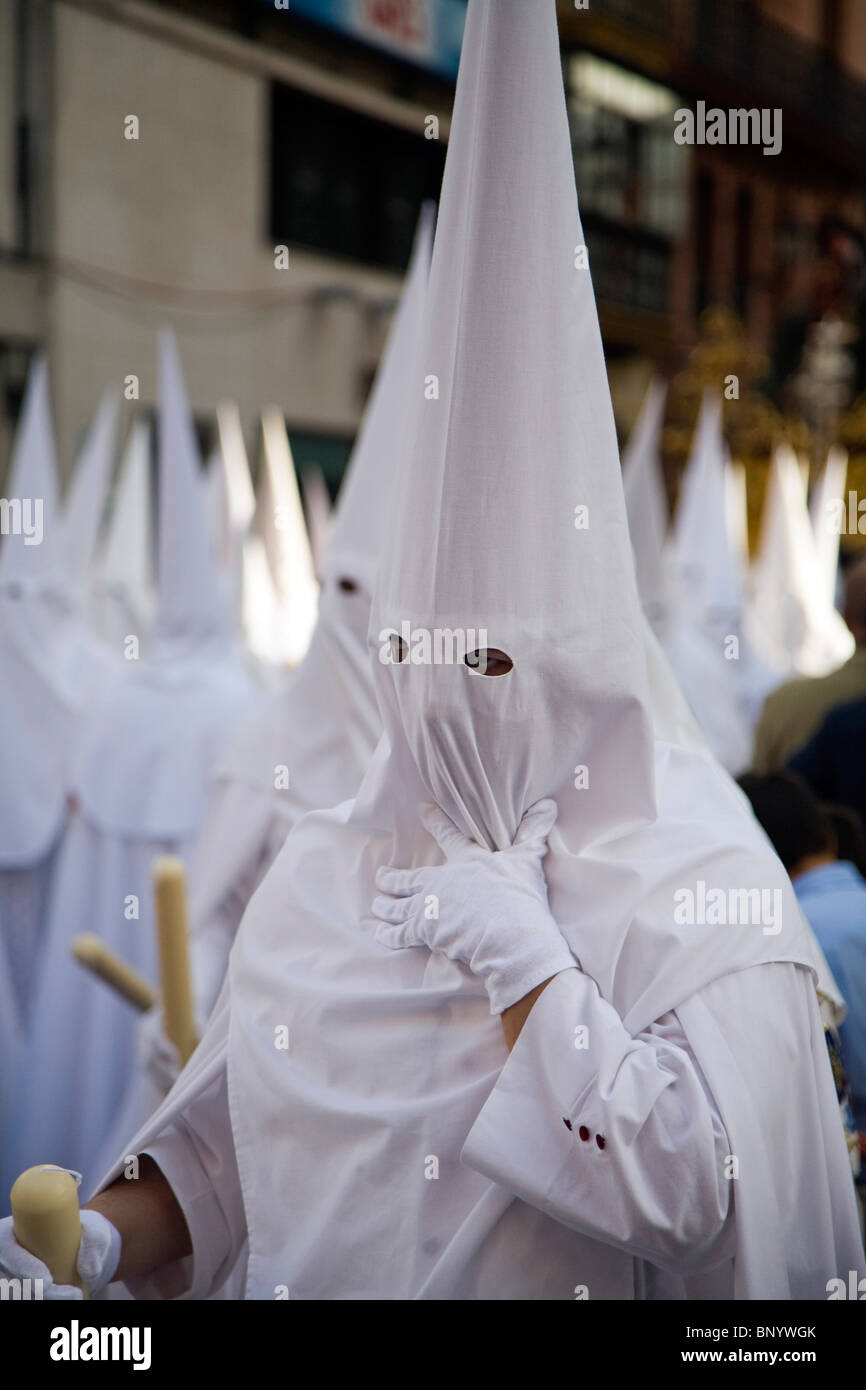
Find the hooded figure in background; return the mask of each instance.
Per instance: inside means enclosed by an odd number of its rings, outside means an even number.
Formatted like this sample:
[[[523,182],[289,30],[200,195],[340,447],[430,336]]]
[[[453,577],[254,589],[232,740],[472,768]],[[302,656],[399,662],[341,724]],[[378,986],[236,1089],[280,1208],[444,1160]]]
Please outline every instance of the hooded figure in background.
[[[404,456],[405,419],[418,368],[419,341],[433,239],[434,204],[423,208],[405,286],[342,487],[322,568],[318,623],[302,667],[288,677],[284,687],[263,698],[220,764],[190,872],[190,910],[193,983],[198,1013],[206,1020],[220,991],[237,928],[252,895],[279,852],[290,829],[306,812],[336,805],[355,794],[382,732],[366,644],[373,587],[395,476]],[[147,1017],[141,1030],[145,1065],[155,1089],[147,1114],[169,1089],[181,1067],[162,1033],[159,1009]],[[144,1115],[139,1117],[119,1138],[130,1135]]]
[[[122,651],[125,638],[130,634],[138,634],[145,652],[156,605],[153,565],[153,535],[150,463],[151,458],[150,425],[146,419],[138,419],[132,424],[114,493],[110,518],[98,548],[90,583],[89,613],[91,625],[114,650]]]
[[[198,454],[174,340],[165,334],[160,343],[159,537],[159,608],[149,656],[125,664],[119,679],[89,705],[75,738],[71,781],[77,805],[66,832],[52,888],[46,936],[26,1044],[22,1049],[12,1123],[3,1135],[3,1201],[17,1172],[51,1154],[56,1162],[90,1176],[135,1064],[135,1017],[129,1006],[82,971],[70,955],[71,940],[81,931],[92,931],[148,979],[157,975],[151,880],[152,860],[158,853],[187,853],[201,824],[212,767],[249,707],[253,691],[236,650],[210,558],[198,471]]]
[[[0,551],[0,652],[3,674],[0,702],[0,972],[5,975],[15,1032],[25,1027],[43,935],[51,875],[66,816],[70,777],[69,755],[83,709],[117,674],[117,658],[89,632],[84,616],[85,582],[113,459],[117,405],[107,394],[83,445],[64,514],[60,510],[46,366],[42,359],[34,360],[15,443],[7,493],[22,506],[22,529],[5,534]]]
[[[354,802],[301,819],[247,909],[206,1036],[172,1092],[131,1148],[152,1155],[182,1207],[193,1255],[129,1282],[136,1295],[202,1297],[219,1285],[249,1235],[248,1298],[569,1298],[584,1284],[592,1297],[825,1297],[825,1280],[861,1264],[853,1191],[815,999],[809,947],[788,881],[737,790],[701,748],[655,737],[645,628],[635,586],[603,354],[577,210],[553,0],[470,0],[430,281],[415,415],[372,610],[371,653],[385,732]],[[718,903],[758,885],[774,913],[747,925],[729,924]],[[509,1059],[498,1017],[547,982]]]

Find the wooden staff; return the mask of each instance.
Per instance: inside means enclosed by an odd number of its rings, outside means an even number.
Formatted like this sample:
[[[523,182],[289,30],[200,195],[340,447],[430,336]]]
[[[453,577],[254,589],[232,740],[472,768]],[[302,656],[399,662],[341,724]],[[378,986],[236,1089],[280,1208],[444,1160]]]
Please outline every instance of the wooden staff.
[[[71,1172],[53,1165],[37,1165],[24,1171],[13,1184],[10,1195],[14,1235],[18,1243],[47,1266],[55,1283],[79,1287],[86,1299],[89,1293],[77,1270],[77,1259],[81,1237],[81,1226],[77,1182]]]
[[[72,945],[72,954],[77,961],[116,991],[139,1011],[146,1012],[158,1002],[158,995],[148,981],[106,946],[96,934],[82,933],[74,938]]]
[[[164,1033],[177,1049],[184,1066],[197,1045],[194,1022],[187,933],[185,881],[182,860],[173,856],[164,856],[155,861],[153,870],[159,954]]]

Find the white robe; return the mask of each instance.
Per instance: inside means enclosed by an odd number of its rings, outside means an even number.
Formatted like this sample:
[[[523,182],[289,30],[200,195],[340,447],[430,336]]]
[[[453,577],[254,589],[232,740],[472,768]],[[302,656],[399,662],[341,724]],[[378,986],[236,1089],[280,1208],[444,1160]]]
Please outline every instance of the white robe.
[[[722,977],[633,1038],[590,979],[575,969],[558,975],[537,1001],[509,1057],[498,1020],[486,1019],[484,1047],[470,1045],[484,1006],[441,1007],[440,1029],[454,1033],[449,1068],[416,1052],[402,1064],[419,1075],[398,1126],[387,1124],[394,1088],[378,1087],[344,1108],[336,1086],[324,1087],[304,1099],[331,1115],[332,1143],[316,1153],[317,1192],[293,1190],[292,1147],[282,1157],[294,1240],[266,1278],[252,1270],[246,1297],[272,1300],[283,1283],[291,1299],[624,1299],[825,1298],[828,1279],[866,1268],[857,1233],[855,1204],[812,976],[805,968],[786,962],[760,965]],[[190,1228],[193,1256],[130,1285],[137,1297],[208,1297],[229,1271],[247,1239],[242,1192],[234,1156],[223,1041],[170,1123],[132,1150],[151,1153],[172,1185]],[[355,1045],[399,1073],[402,1063],[381,991],[361,1008]],[[722,1093],[747,1091],[762,1141],[756,1146],[724,1125],[708,1079]],[[799,1269],[784,1271],[761,1260],[766,1226],[789,1231],[803,1255]],[[756,1186],[740,1187],[738,1162],[763,1167],[762,1202],[736,1223],[733,1210]],[[351,1181],[341,1164],[340,1134],[366,1136]],[[796,1097],[778,1087],[777,1054],[784,1051],[799,1073]],[[435,1096],[450,1093],[446,1126],[435,1123]],[[748,1256],[734,1260],[738,1225],[750,1232]],[[449,965],[431,956],[431,995]],[[588,1027],[591,1047],[575,1047],[575,1027]],[[730,1019],[756,1019],[756,1026],[731,1029]],[[305,1131],[301,1114],[294,1118],[302,1148]],[[410,1190],[424,1184],[421,1210]],[[329,1236],[319,1239],[326,1210]],[[353,1069],[348,1049],[341,1065]]]

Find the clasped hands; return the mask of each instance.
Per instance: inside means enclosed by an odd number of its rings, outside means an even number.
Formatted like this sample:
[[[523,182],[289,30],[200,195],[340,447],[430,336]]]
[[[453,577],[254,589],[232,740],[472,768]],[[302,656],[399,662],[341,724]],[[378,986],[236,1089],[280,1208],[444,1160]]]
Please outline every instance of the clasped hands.
[[[420,819],[445,854],[445,864],[409,870],[382,867],[375,878],[380,892],[372,904],[373,921],[366,923],[380,943],[393,949],[422,946],[465,964],[485,983],[493,1014],[497,1016],[559,971],[575,967],[576,961],[551,914],[542,862],[557,813],[556,803],[548,798],[535,803],[524,815],[510,848],[492,852],[466,837],[437,805],[424,806]]]

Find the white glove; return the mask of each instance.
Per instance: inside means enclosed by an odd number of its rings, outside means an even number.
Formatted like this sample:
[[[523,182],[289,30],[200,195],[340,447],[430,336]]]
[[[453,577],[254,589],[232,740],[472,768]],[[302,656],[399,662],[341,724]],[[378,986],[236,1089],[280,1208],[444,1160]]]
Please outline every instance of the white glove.
[[[165,1035],[161,1004],[157,1004],[145,1013],[138,1026],[137,1035],[137,1049],[140,1062],[146,1074],[163,1097],[170,1091],[183,1067],[177,1048]],[[196,1021],[196,1037],[201,1038],[206,1026],[200,1016]]]
[[[549,909],[542,860],[547,851],[547,839],[557,816],[557,805],[551,800],[541,800],[525,813],[510,849],[492,852],[465,837],[438,806],[423,807],[420,818],[447,856],[444,865],[413,870],[379,869],[376,881],[382,892],[372,903],[376,939],[393,949],[421,945],[464,963],[483,980],[491,1002],[491,1014],[499,1014],[557,972],[577,964]]]
[[[180,1056],[175,1046],[166,1036],[163,1029],[163,1016],[161,1004],[157,1004],[142,1017],[137,1030],[136,1043],[139,1059],[147,1076],[163,1097],[170,1091],[182,1068]]]
[[[121,1249],[121,1236],[113,1224],[100,1213],[92,1210],[81,1210],[82,1237],[77,1259],[77,1272],[87,1286],[89,1295],[94,1298],[112,1279],[119,1263]],[[83,1299],[82,1291],[73,1285],[56,1284],[47,1266],[18,1243],[13,1233],[13,1217],[0,1219],[0,1275],[6,1278],[42,1279],[42,1299],[55,1301]]]

